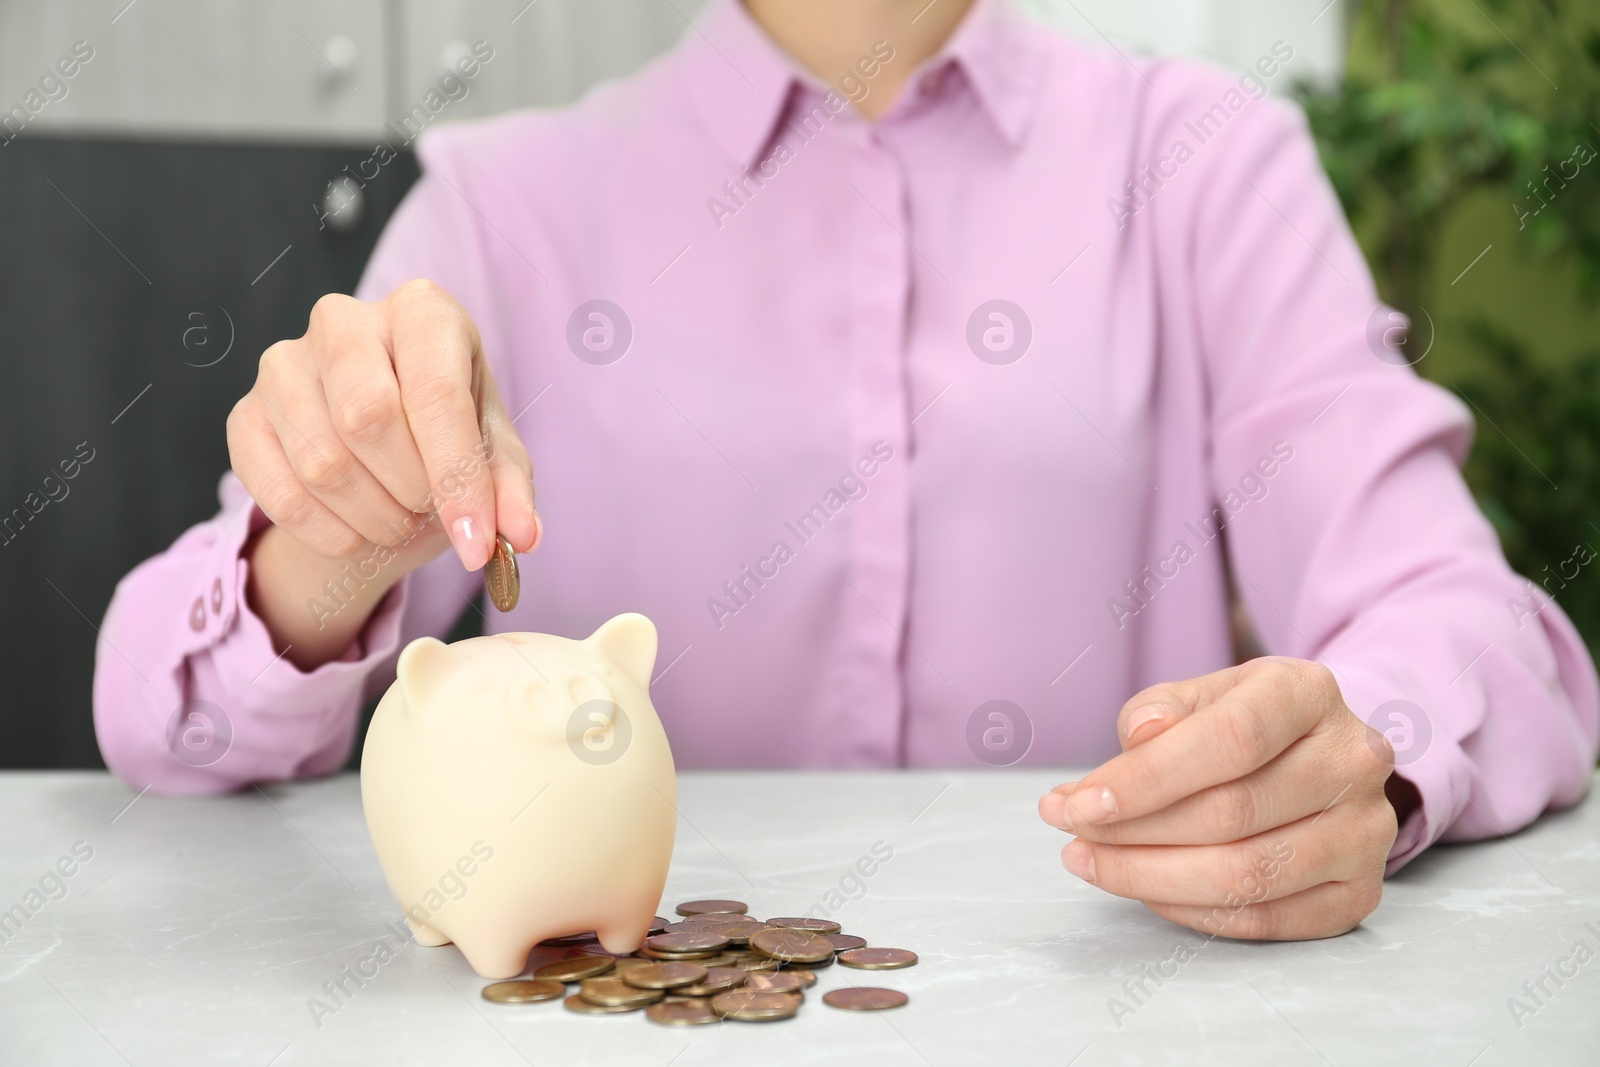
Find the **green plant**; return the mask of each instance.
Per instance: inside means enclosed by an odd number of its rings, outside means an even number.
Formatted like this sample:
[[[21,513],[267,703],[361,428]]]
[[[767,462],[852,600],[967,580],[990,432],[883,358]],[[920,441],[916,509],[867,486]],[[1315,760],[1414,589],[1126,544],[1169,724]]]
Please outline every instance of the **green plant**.
[[[1576,293],[1588,300],[1600,292],[1600,34],[1600,5],[1559,0],[1470,0],[1464,5],[1443,0],[1347,0],[1346,14],[1352,43],[1350,68],[1341,85],[1298,89],[1330,178],[1355,226],[1385,299],[1416,322],[1434,285],[1438,243],[1448,221],[1470,197],[1489,191],[1508,205],[1526,248],[1570,266]],[[1465,472],[1480,506],[1497,528],[1513,567],[1539,584],[1564,565],[1579,543],[1600,547],[1600,350],[1581,351],[1562,363],[1536,357],[1529,347],[1479,314],[1463,323],[1468,341],[1485,357],[1480,368],[1458,381],[1443,380],[1473,405],[1479,422],[1478,440]],[[1594,650],[1600,647],[1600,564],[1548,586]],[[1437,375],[1436,362],[1418,368]]]

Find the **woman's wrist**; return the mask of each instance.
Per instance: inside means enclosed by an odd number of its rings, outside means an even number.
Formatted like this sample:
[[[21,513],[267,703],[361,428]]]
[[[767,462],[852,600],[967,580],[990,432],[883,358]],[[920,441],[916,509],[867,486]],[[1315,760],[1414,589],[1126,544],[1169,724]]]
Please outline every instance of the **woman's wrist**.
[[[412,570],[433,558],[448,541],[437,531],[423,531],[401,548],[372,545],[348,559],[328,559],[317,555],[281,528],[268,524],[245,545],[244,557],[250,562],[246,596],[250,607],[268,628],[276,650],[297,667],[308,671],[342,656],[389,591]]]

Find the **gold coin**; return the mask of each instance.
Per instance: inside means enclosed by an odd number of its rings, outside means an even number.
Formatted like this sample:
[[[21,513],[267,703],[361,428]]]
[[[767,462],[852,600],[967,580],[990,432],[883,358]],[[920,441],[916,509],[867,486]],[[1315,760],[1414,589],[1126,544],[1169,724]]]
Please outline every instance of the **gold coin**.
[[[707,957],[695,956],[690,961],[708,969],[715,968],[732,968],[736,962],[737,958],[727,953],[721,953]]]
[[[597,933],[591,931],[546,939],[537,943],[537,947],[562,947],[598,943]]]
[[[793,993],[755,992],[740,989],[716,995],[711,1001],[711,1008],[723,1016],[741,1021],[770,1021],[789,1018],[796,1014],[801,1003],[801,997]]]
[[[514,551],[508,540],[502,535],[497,535],[494,552],[484,567],[484,578],[489,599],[500,612],[509,612],[517,605],[520,592],[520,578]]]
[[[746,971],[735,967],[716,967],[707,969],[707,975],[700,982],[675,988],[670,993],[690,997],[709,997],[743,985],[749,976]]]
[[[848,1010],[859,1011],[884,1010],[903,1006],[909,1002],[906,994],[897,990],[875,987],[852,987],[831,990],[822,997],[824,1003],[832,1007]]]
[[[555,999],[565,994],[565,987],[559,981],[539,980],[514,980],[493,983],[482,990],[484,999],[497,1003],[530,1003]]]
[[[638,957],[647,961],[683,961],[698,962],[702,960],[716,957],[719,953],[715,951],[685,952],[661,952],[643,945],[637,952]]]
[[[766,992],[783,992],[788,993],[799,992],[809,984],[797,972],[775,972],[749,974],[742,988],[753,991]]]
[[[721,1015],[704,1002],[685,1000],[652,1004],[646,1010],[646,1017],[653,1022],[669,1026],[692,1026],[718,1023],[723,1020]]]
[[[533,973],[534,978],[568,983],[602,975],[615,969],[615,960],[606,956],[583,956],[548,963],[537,968]]]
[[[583,944],[565,950],[564,956],[568,959],[586,957],[626,958],[630,957],[632,953],[618,953],[607,950],[597,942],[593,943]]]
[[[620,978],[608,976],[583,980],[578,996],[591,1003],[607,1006],[620,1006],[624,1005],[641,1006],[659,1001],[664,995],[661,990],[640,988],[628,984]]]
[[[768,926],[808,931],[823,934],[837,934],[842,929],[839,923],[829,920],[801,917],[781,917],[765,920]]]
[[[705,967],[685,962],[662,962],[632,969],[623,975],[623,982],[639,988],[665,990],[680,986],[692,985],[705,979],[708,973]]]
[[[769,928],[768,924],[753,919],[741,918],[736,920],[706,921],[702,919],[694,920],[686,920],[684,926],[694,932],[713,933],[727,938],[730,945],[737,947],[747,946],[750,938],[756,933]]]
[[[811,969],[784,967],[780,973],[791,974],[799,977],[802,981],[805,987],[813,986],[817,981],[817,976]]]
[[[620,1005],[601,1005],[584,1000],[580,994],[574,994],[566,998],[563,1003],[567,1009],[575,1012],[589,1014],[613,1014],[633,1012],[641,1009],[644,1004]]]
[[[651,960],[634,957],[624,957],[615,960],[615,973],[608,976],[619,977],[630,970],[639,967],[651,965]]]
[[[682,931],[649,936],[643,946],[655,952],[679,955],[690,953],[704,953],[713,954],[721,951],[729,945],[729,939],[721,933]]]
[[[733,966],[744,971],[757,973],[777,971],[780,965],[777,960],[756,955],[735,959]]]
[[[891,948],[865,947],[845,951],[838,954],[838,962],[847,967],[876,970],[885,969],[897,969],[911,966],[918,962],[917,954],[908,950]]]
[[[822,935],[799,930],[772,928],[755,933],[750,940],[750,947],[757,953],[783,962],[820,963],[831,960],[834,952],[832,944]]]
[[[731,900],[697,900],[682,903],[677,906],[676,911],[681,916],[687,916],[714,913],[744,913],[748,911],[748,906],[742,902]]]

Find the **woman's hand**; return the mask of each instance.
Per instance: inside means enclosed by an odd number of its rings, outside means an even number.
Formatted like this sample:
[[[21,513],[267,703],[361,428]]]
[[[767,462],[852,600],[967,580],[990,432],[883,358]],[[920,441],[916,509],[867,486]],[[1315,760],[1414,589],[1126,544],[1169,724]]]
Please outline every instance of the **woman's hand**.
[[[261,359],[256,383],[227,419],[233,471],[273,523],[250,547],[250,601],[294,663],[307,669],[342,653],[383,595],[404,575],[453,546],[465,567],[475,571],[488,561],[498,532],[519,552],[531,551],[540,536],[529,457],[511,424],[486,362],[478,333],[468,313],[436,284],[414,280],[376,303],[330,294],[316,302],[305,336],[270,346]],[[334,610],[312,612],[307,603],[327,603],[326,582],[338,593]]]
[[[1251,939],[1310,939],[1344,934],[1374,910],[1381,899],[1385,862],[1397,830],[1396,814],[1384,792],[1395,763],[1390,743],[1348,709],[1330,670],[1313,662],[1270,656],[1185,682],[1152,686],[1125,703],[1117,727],[1124,751],[1075,783],[1064,783],[1040,800],[1043,820],[1079,836],[1061,854],[1067,870],[1112,894],[1139,900],[1159,915],[1208,934]]]

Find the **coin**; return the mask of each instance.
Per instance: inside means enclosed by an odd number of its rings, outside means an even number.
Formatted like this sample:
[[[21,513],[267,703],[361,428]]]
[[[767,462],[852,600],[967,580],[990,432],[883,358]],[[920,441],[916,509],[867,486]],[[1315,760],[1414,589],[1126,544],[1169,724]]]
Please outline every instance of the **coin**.
[[[809,984],[796,972],[776,972],[774,973],[760,973],[748,975],[742,988],[753,991],[766,992],[798,992]]]
[[[659,953],[679,954],[688,953],[716,953],[727,947],[730,939],[722,935],[709,932],[682,931],[649,936],[644,943],[644,947]]]
[[[626,972],[636,968],[650,965],[651,960],[634,957],[625,957],[615,959],[615,972],[606,976],[619,977]]]
[[[689,923],[690,928],[697,932],[715,933],[727,938],[730,945],[738,947],[747,946],[751,936],[765,929],[769,929],[768,924],[755,920],[735,920],[715,922],[699,921]]]
[[[751,937],[750,946],[755,952],[777,960],[807,963],[817,963],[831,959],[834,951],[830,942],[822,935],[799,930],[775,928],[761,931]]]
[[[647,1018],[653,1022],[669,1026],[691,1026],[717,1023],[722,1021],[722,1016],[707,1004],[699,1001],[658,1002],[649,1006],[645,1013]]]
[[[715,968],[732,968],[737,958],[724,952],[709,956],[696,955],[686,959],[708,969]],[[687,958],[681,957],[675,957],[681,960]]]
[[[701,981],[707,976],[707,969],[694,963],[678,962],[663,962],[631,969],[623,976],[623,981],[630,985],[646,989],[670,989],[675,987],[691,985]]]
[[[877,987],[852,987],[831,990],[823,995],[822,1002],[832,1007],[848,1010],[859,1011],[883,1010],[900,1007],[908,1003],[908,996],[900,991]]]
[[[728,924],[751,923],[764,925],[759,919],[745,913],[723,912],[703,912],[683,917],[678,925],[711,924]]]
[[[493,983],[482,990],[484,999],[497,1003],[529,1003],[550,1000],[562,996],[565,992],[565,987],[559,981],[537,980],[513,980]]]
[[[597,943],[598,939],[597,934],[593,931],[584,932],[546,939],[537,943],[537,947],[563,947],[586,944]]]
[[[876,970],[885,969],[898,969],[914,965],[918,959],[915,953],[908,950],[892,948],[865,947],[849,950],[839,954],[838,962],[847,967]]]
[[[747,972],[770,972],[779,970],[779,962],[774,959],[753,955],[748,957],[735,959],[733,966]]]
[[[772,1021],[791,1017],[798,1011],[802,998],[796,994],[772,992],[756,992],[739,989],[717,995],[710,1000],[712,1009],[726,1017],[741,1021]]]
[[[854,935],[839,933],[823,934],[833,945],[837,953],[866,946],[867,942],[864,938]]]
[[[670,921],[660,916],[654,916],[652,923],[648,933],[653,934],[664,931],[670,923]]]
[[[509,541],[502,535],[497,535],[494,552],[484,567],[484,578],[489,599],[500,612],[509,612],[517,605],[520,592],[520,578],[514,551]]]
[[[627,958],[631,957],[632,953],[623,953],[611,952],[597,942],[593,942],[575,946],[566,950],[564,955],[567,959],[589,957]]]
[[[567,1009],[578,1013],[595,1014],[614,1014],[625,1013],[639,1010],[645,1005],[641,1004],[621,1005],[601,1005],[586,1001],[579,993],[566,997],[563,1003]]]
[[[816,984],[817,977],[813,971],[809,969],[784,967],[780,973],[791,974],[800,978],[806,988]]]
[[[616,977],[609,976],[583,980],[578,996],[591,1003],[607,1006],[619,1006],[626,1005],[641,1006],[660,1000],[664,994],[658,989],[646,989],[633,986]]]
[[[732,966],[708,968],[706,977],[696,984],[677,987],[670,993],[693,997],[708,997],[743,985],[749,976],[746,971]]]
[[[649,961],[688,961],[695,962],[716,957],[718,953],[714,951],[686,952],[661,952],[646,946],[642,946],[636,953],[639,958]]]
[[[535,969],[533,973],[534,978],[567,983],[598,976],[614,970],[615,960],[606,956],[581,956],[548,963]]]
[[[731,900],[697,900],[678,904],[676,910],[680,916],[688,916],[712,913],[744,913],[748,911],[748,906],[742,902]]]
[[[768,926],[783,928],[801,930],[824,934],[837,934],[842,929],[839,923],[829,920],[801,917],[779,917],[765,920]]]

